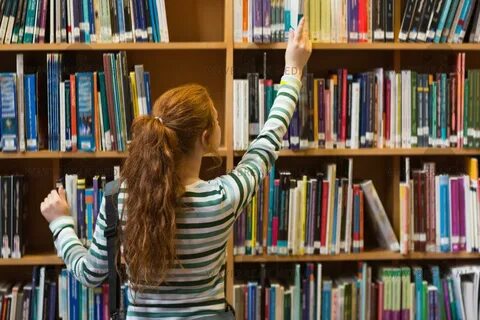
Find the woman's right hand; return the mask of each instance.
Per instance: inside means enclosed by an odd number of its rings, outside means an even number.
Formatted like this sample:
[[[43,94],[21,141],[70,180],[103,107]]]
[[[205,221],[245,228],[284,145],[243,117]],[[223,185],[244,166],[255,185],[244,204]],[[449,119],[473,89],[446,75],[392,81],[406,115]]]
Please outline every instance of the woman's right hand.
[[[307,17],[303,17],[300,22],[298,26],[297,30],[291,30],[289,34],[289,38],[285,56],[285,74],[294,76],[301,80],[302,76],[302,72],[304,67],[308,61],[310,57],[312,50],[312,45],[311,41],[309,37],[309,25]]]

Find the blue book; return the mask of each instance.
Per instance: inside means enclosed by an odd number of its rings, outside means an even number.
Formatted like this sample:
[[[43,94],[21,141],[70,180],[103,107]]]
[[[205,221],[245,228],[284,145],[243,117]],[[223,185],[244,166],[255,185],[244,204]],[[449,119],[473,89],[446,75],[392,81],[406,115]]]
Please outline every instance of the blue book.
[[[465,0],[459,17],[459,22],[461,21],[464,23],[457,23],[457,25],[451,27],[455,27],[454,39],[454,43],[456,43],[460,37],[462,32],[464,28],[464,24],[466,23],[466,19],[468,14],[470,10],[474,10],[471,7],[471,0]]]
[[[440,203],[440,248],[441,252],[449,252],[451,247],[450,246],[450,214],[449,191],[449,175],[439,175]]]
[[[92,188],[89,188],[85,190],[85,202],[86,218],[87,226],[86,224],[87,234],[87,240],[92,242],[93,238],[93,233],[94,227],[93,218],[94,220],[93,203],[94,193]]]
[[[78,149],[82,151],[92,152],[95,151],[95,135],[94,130],[95,126],[94,121],[94,110],[93,87],[93,73],[76,73],[77,99],[77,124],[78,128],[77,132],[78,136]]]
[[[77,281],[71,272],[69,272],[69,303],[70,319],[80,319],[79,315],[79,297],[78,299],[79,291],[79,285]]]
[[[442,33],[440,40],[441,43],[446,43],[448,39],[449,33],[450,35],[450,30],[452,27],[453,21],[457,12],[459,3],[460,0],[451,0],[453,1],[446,20],[443,32]]]
[[[438,310],[440,314],[440,319],[444,319],[446,314],[445,313],[445,306],[443,302],[444,297],[443,288],[443,287],[440,276],[440,271],[439,266],[431,266],[430,270],[431,270],[433,284],[437,289],[437,302],[439,302]]]
[[[445,0],[445,4],[442,10],[442,12],[440,16],[434,39],[434,43],[439,43],[441,38],[446,21],[452,1],[453,0]]]
[[[321,320],[330,320],[331,318],[331,307],[332,281],[328,280],[323,282],[322,291],[322,312],[321,316],[322,316]]]
[[[116,0],[117,2],[117,18],[119,30],[120,42],[124,42],[126,34],[124,8],[124,0]],[[132,1],[135,2],[139,2],[137,1]],[[128,1],[130,0],[125,0]]]
[[[150,19],[152,27],[152,29],[153,41],[157,43],[160,42],[159,26],[158,19],[156,1],[154,0],[148,0],[148,4],[150,9],[149,11],[150,15]]]
[[[18,122],[16,96],[16,84],[15,79],[16,75],[12,73],[0,73],[0,105],[1,115],[0,132],[1,136],[0,147],[5,152],[16,152],[18,145]]]
[[[103,297],[101,289],[95,291],[94,302],[95,306],[94,307],[94,320],[102,320],[103,318]]]
[[[270,297],[269,310],[269,314],[271,319],[275,319],[276,301],[276,286],[275,288],[274,286],[270,288]]]
[[[141,1],[136,1],[138,6],[139,17],[141,29],[141,37],[139,41],[144,42],[148,41],[148,37],[147,24],[146,19],[149,19],[146,15],[146,11],[147,11],[144,5],[145,4],[143,0]]]
[[[147,113],[150,114],[151,114],[152,107],[151,94],[150,74],[149,72],[148,72],[144,72],[145,91],[146,95],[147,109]]]
[[[413,273],[415,288],[415,299],[416,303],[415,310],[415,319],[418,320],[422,320],[423,308],[422,304],[423,290],[423,275],[422,268],[420,267],[413,267]]]
[[[86,226],[85,221],[86,223],[85,208],[85,179],[78,179],[77,182],[77,217],[78,235],[80,239],[85,240],[86,238]]]
[[[89,1],[91,0],[82,0],[82,22],[80,30],[81,32],[81,40],[86,43],[90,43],[90,22],[89,11],[90,13],[89,6]]]
[[[353,224],[353,234],[359,234],[360,230],[360,195],[355,193],[354,197]],[[360,249],[358,245],[355,241],[353,241],[352,252],[356,253],[360,252]]]
[[[65,93],[64,91],[65,97],[65,131],[66,147],[66,151],[72,151],[72,138],[71,117],[71,102],[70,97],[71,89],[71,85],[70,81],[65,81]]]
[[[256,299],[257,283],[251,282],[249,282],[248,285],[248,319],[256,319],[255,307]]]
[[[284,13],[284,21],[285,29],[284,27],[285,33],[285,37],[284,41],[288,41],[289,34],[291,27],[291,10],[289,6],[285,6]],[[251,40],[250,38],[249,40]]]
[[[88,4],[89,24],[89,42],[92,42],[92,35],[94,39],[95,37],[95,42],[99,41],[96,39],[95,20],[95,12],[94,7],[93,0],[89,0]]]
[[[291,120],[289,128],[290,144],[290,149],[295,150],[299,150],[300,148],[300,137],[299,120],[300,122],[299,114],[299,110],[298,105],[294,112]]]
[[[52,281],[49,285],[48,287],[49,293],[48,304],[49,302],[47,316],[48,314],[48,320],[55,320],[56,318],[57,294],[57,286],[56,282]]]
[[[440,92],[441,96],[441,120],[440,118],[441,124],[441,137],[442,143],[446,143],[448,138],[447,135],[447,104],[446,100],[448,87],[447,89],[447,76],[445,73],[441,73],[441,88]]]

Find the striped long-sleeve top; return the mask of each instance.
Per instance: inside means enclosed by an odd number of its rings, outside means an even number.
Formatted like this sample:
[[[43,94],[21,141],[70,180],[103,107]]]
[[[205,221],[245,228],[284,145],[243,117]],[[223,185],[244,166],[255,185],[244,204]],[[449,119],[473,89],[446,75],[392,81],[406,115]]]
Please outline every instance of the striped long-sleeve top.
[[[253,197],[259,183],[264,177],[276,159],[298,99],[301,82],[291,76],[283,76],[279,90],[268,118],[258,137],[251,144],[237,167],[230,173],[209,181],[202,181],[186,186],[186,191],[182,198],[183,208],[176,216],[177,229],[176,244],[178,264],[169,271],[163,285],[156,287],[146,287],[136,291],[130,288],[128,294],[129,304],[127,312],[127,319],[197,319],[212,315],[225,309],[224,281],[226,244],[236,217]],[[96,287],[106,279],[108,270],[106,240],[104,233],[106,226],[105,204],[103,199],[97,220],[93,240],[89,250],[84,247],[75,233],[73,219],[69,217],[60,217],[50,223],[50,228],[54,236],[56,248],[69,269],[80,282],[89,287]],[[122,218],[128,219],[128,213],[123,207],[127,194],[123,190],[119,194],[119,212],[123,212]]]

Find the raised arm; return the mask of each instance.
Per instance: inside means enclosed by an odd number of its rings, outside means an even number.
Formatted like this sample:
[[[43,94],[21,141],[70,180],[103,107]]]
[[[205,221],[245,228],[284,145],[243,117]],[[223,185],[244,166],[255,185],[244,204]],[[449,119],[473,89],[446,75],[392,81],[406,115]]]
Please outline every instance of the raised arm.
[[[259,183],[265,176],[276,160],[281,146],[283,137],[286,133],[298,100],[301,85],[302,71],[310,56],[312,50],[308,27],[308,21],[302,19],[296,31],[291,31],[285,56],[285,71],[281,81],[279,90],[267,120],[259,135],[250,145],[236,168],[228,174],[219,178],[233,206],[236,213],[240,212],[249,202],[255,193]]]
[[[89,249],[85,248],[74,231],[74,223],[73,219],[69,214],[69,210],[65,195],[65,191],[61,188],[58,193],[54,189],[41,205],[41,212],[50,223],[50,228],[52,232],[56,248],[64,261],[67,267],[74,275],[77,280],[87,287],[98,287],[108,275],[108,267],[106,241],[104,233],[106,226],[105,206],[103,198],[102,201],[99,214],[97,219],[92,243]],[[62,212],[62,216],[58,216],[58,212]]]

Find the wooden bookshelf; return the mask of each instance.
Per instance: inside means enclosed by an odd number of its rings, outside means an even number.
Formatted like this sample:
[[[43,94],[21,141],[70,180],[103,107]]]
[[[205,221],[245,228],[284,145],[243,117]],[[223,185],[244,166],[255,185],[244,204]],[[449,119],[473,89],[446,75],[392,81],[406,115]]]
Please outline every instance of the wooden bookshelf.
[[[263,52],[267,52],[273,78],[278,81],[283,69],[285,43],[263,44],[233,43],[233,0],[211,0],[207,1],[189,0],[166,0],[171,43],[149,43],[121,44],[43,44],[0,45],[0,50],[4,57],[0,63],[1,71],[13,71],[16,53],[24,53],[26,67],[35,62],[44,63],[46,52],[62,52],[66,55],[75,57],[76,64],[90,66],[100,60],[103,52],[126,50],[130,68],[136,64],[142,64],[151,75],[152,99],[157,99],[165,90],[184,83],[195,82],[207,87],[217,108],[223,133],[222,146],[220,154],[226,164],[214,173],[219,174],[228,172],[245,152],[233,151],[233,78],[243,77],[246,72],[258,71]],[[99,174],[124,160],[128,154],[119,152],[67,153],[41,151],[33,153],[0,153],[0,174],[26,174],[29,178],[28,209],[25,230],[27,242],[27,252],[48,252],[44,254],[28,254],[20,259],[0,260],[0,266],[13,269],[19,266],[45,265],[62,266],[63,262],[54,253],[52,237],[47,224],[40,215],[39,205],[59,176],[77,170],[90,175]],[[399,71],[406,68],[428,70],[437,65],[451,71],[452,65],[447,58],[460,50],[467,52],[468,68],[480,68],[480,44],[428,44],[395,42],[391,43],[315,43],[309,69],[317,76],[323,76],[332,68],[345,67],[354,72],[360,72],[379,67]],[[296,169],[305,164],[313,168],[323,161],[322,157],[359,157],[360,166],[354,165],[355,178],[372,179],[386,208],[395,231],[399,235],[398,185],[400,181],[400,158],[404,156],[416,157],[413,161],[434,157],[447,165],[457,163],[465,157],[479,156],[480,150],[460,149],[417,149],[382,149],[334,150],[312,149],[299,151],[281,150],[280,155],[281,166]],[[349,261],[382,261],[473,260],[480,259],[480,254],[448,254],[414,253],[405,256],[395,253],[378,250],[354,254],[343,254],[335,256],[233,256],[233,235],[227,245],[227,272],[226,285],[227,299],[232,302],[235,268],[241,268],[248,263],[277,263]],[[403,1],[395,1],[395,35],[399,32]]]
[[[480,253],[460,253],[456,254],[450,253],[423,253],[417,252],[404,255],[394,252],[378,250],[359,253],[333,255],[314,255],[292,256],[273,256],[269,255],[253,256],[235,256],[234,260],[236,264],[249,263],[290,263],[313,262],[350,261],[385,261],[389,260],[393,261],[424,260],[459,260],[466,259],[470,260],[475,259],[480,259]]]

